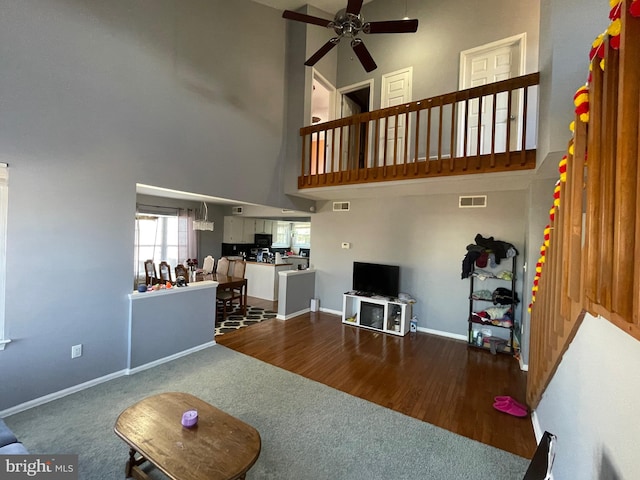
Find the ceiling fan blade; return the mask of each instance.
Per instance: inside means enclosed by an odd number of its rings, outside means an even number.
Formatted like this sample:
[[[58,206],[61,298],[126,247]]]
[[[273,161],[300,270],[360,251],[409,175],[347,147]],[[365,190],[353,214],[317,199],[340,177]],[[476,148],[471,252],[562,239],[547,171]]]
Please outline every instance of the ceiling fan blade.
[[[333,48],[339,43],[339,37],[334,37],[327,42],[306,61],[304,65],[310,66],[314,65]]]
[[[363,27],[363,31],[368,34],[391,33],[413,33],[417,31],[418,25],[418,19],[410,19],[408,20],[396,20],[390,21],[368,22]]]
[[[361,39],[355,39],[351,41],[351,45],[356,55],[360,61],[366,72],[371,72],[377,68],[376,64],[365,45],[364,44]]]
[[[360,12],[363,4],[363,0],[348,0],[348,3],[346,9],[346,13],[355,15],[359,15]]]
[[[329,27],[333,22],[332,20],[328,20],[317,17],[304,14],[288,10],[284,10],[282,17],[286,19],[293,20],[316,25],[325,27]]]

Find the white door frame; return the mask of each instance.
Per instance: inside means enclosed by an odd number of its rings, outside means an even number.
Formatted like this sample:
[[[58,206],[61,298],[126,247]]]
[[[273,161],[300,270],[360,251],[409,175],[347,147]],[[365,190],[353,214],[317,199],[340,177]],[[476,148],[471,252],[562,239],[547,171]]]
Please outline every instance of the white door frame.
[[[468,88],[467,81],[470,76],[470,60],[479,54],[483,53],[487,53],[501,48],[513,46],[517,47],[519,51],[519,63],[516,65],[518,69],[517,76],[524,75],[526,66],[526,32],[462,51],[460,54],[460,60],[459,91]],[[457,139],[458,151],[458,156],[460,156],[463,149],[464,138],[467,134],[464,128],[464,115],[459,115],[458,125],[457,129],[458,133]],[[521,138],[523,123],[527,119],[521,119],[524,121],[518,121],[516,130],[518,133],[516,138]],[[522,92],[519,92],[516,96],[518,108],[522,105]],[[518,112],[514,114],[519,118]]]
[[[373,109],[374,91],[374,78],[353,84],[337,89],[337,92],[335,106],[335,118],[341,118],[342,97],[346,94],[354,91],[362,89],[364,87],[369,86],[370,93],[369,98],[369,109],[372,110]]]
[[[313,85],[315,81],[329,92],[329,98],[327,102],[327,118],[322,121],[327,122],[335,119],[334,110],[333,106],[335,102],[336,92],[336,87],[314,68],[312,68],[312,79],[311,94],[310,109],[308,121],[308,125],[312,125],[314,111],[313,106]],[[320,141],[324,142],[324,149],[322,153],[323,164],[318,167],[319,171],[314,173],[326,173],[331,171],[331,159],[328,154],[328,142],[330,141],[330,137],[326,139],[324,132],[320,132],[317,137],[319,142]]]
[[[329,104],[328,113],[328,117],[326,121],[330,121],[336,118],[335,111],[331,106],[335,103],[336,93],[336,87],[328,80],[318,71],[314,68],[312,68],[312,89],[313,87],[313,80],[317,80],[324,87],[330,92]],[[312,121],[309,117],[309,124],[310,126]],[[313,107],[313,101],[310,102],[311,107]],[[312,91],[310,95],[313,95]]]
[[[348,93],[362,89],[368,86],[369,88],[369,111],[373,110],[374,90],[374,80],[372,78],[367,80],[339,88],[337,91],[335,106],[335,118],[337,119],[342,118],[342,105],[343,97]],[[343,163],[340,168],[347,168],[349,164],[349,160],[343,152]],[[335,147],[334,155],[340,155],[338,144]],[[343,149],[348,149],[348,142],[343,142]],[[340,131],[345,132],[344,128]]]

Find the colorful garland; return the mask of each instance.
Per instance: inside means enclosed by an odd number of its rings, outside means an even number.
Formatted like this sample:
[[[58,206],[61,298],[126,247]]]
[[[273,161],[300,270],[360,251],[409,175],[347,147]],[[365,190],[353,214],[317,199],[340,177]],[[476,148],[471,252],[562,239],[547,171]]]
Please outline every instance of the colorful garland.
[[[574,95],[575,114],[584,123],[589,123],[589,88],[592,78],[592,67],[597,56],[599,67],[604,70],[605,66],[606,46],[604,38],[608,38],[609,46],[613,49],[619,49],[622,26],[621,15],[623,0],[609,0],[610,7],[609,18],[611,22],[605,32],[597,36],[593,42],[589,54],[589,72],[586,85],[579,88]],[[531,302],[528,307],[528,311],[532,312],[532,307],[536,300],[536,296],[546,257],[546,249],[550,246],[552,226],[555,221],[555,215],[560,207],[561,185],[567,181],[567,170],[569,159],[573,158],[574,152],[575,122],[571,122],[569,128],[572,133],[572,138],[568,148],[568,155],[564,155],[559,163],[558,169],[560,177],[555,186],[553,196],[553,204],[549,212],[550,223],[544,229],[544,240],[540,250],[540,255],[536,265],[532,288],[532,295]],[[629,7],[629,14],[634,17],[640,17],[640,0],[632,0]],[[585,152],[585,162],[587,157]]]

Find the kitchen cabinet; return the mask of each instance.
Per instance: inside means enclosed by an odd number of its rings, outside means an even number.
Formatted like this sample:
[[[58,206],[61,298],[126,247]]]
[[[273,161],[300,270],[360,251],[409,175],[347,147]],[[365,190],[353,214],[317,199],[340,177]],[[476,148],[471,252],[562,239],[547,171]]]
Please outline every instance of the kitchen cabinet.
[[[255,219],[235,216],[225,216],[224,220],[223,243],[248,244],[253,244],[255,239],[254,236],[256,232],[255,227]]]
[[[223,243],[243,243],[244,218],[231,216],[225,216],[224,220]]]
[[[259,219],[255,219],[255,233],[268,234],[273,235],[273,228],[274,222],[273,220],[261,219],[257,218]]]
[[[245,218],[243,224],[242,243],[249,244],[253,244],[255,240],[254,236],[256,232],[255,229],[255,219],[251,218]]]

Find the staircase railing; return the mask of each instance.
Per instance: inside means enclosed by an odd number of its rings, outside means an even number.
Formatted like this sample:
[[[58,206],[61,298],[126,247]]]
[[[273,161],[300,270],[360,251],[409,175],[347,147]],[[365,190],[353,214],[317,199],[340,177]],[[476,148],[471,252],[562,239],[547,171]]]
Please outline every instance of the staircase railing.
[[[640,20],[629,13],[630,0],[623,0],[620,5],[620,16],[621,32],[618,38],[607,37],[602,50],[604,61],[596,54],[591,65],[592,77],[586,90],[577,95],[576,126],[566,156],[560,164],[560,179],[557,185],[550,214],[550,222],[546,229],[533,290],[535,301],[531,307],[531,325],[527,401],[531,407],[535,408],[574,336],[586,311],[595,316],[600,315],[640,341],[640,235],[640,172],[638,168],[640,103]],[[619,40],[619,50],[611,46]],[[588,97],[588,121],[586,104]]]
[[[305,188],[443,176],[531,169],[535,167],[537,126],[537,87],[539,83],[539,72],[527,75],[413,102],[301,128],[302,148],[299,188]]]

